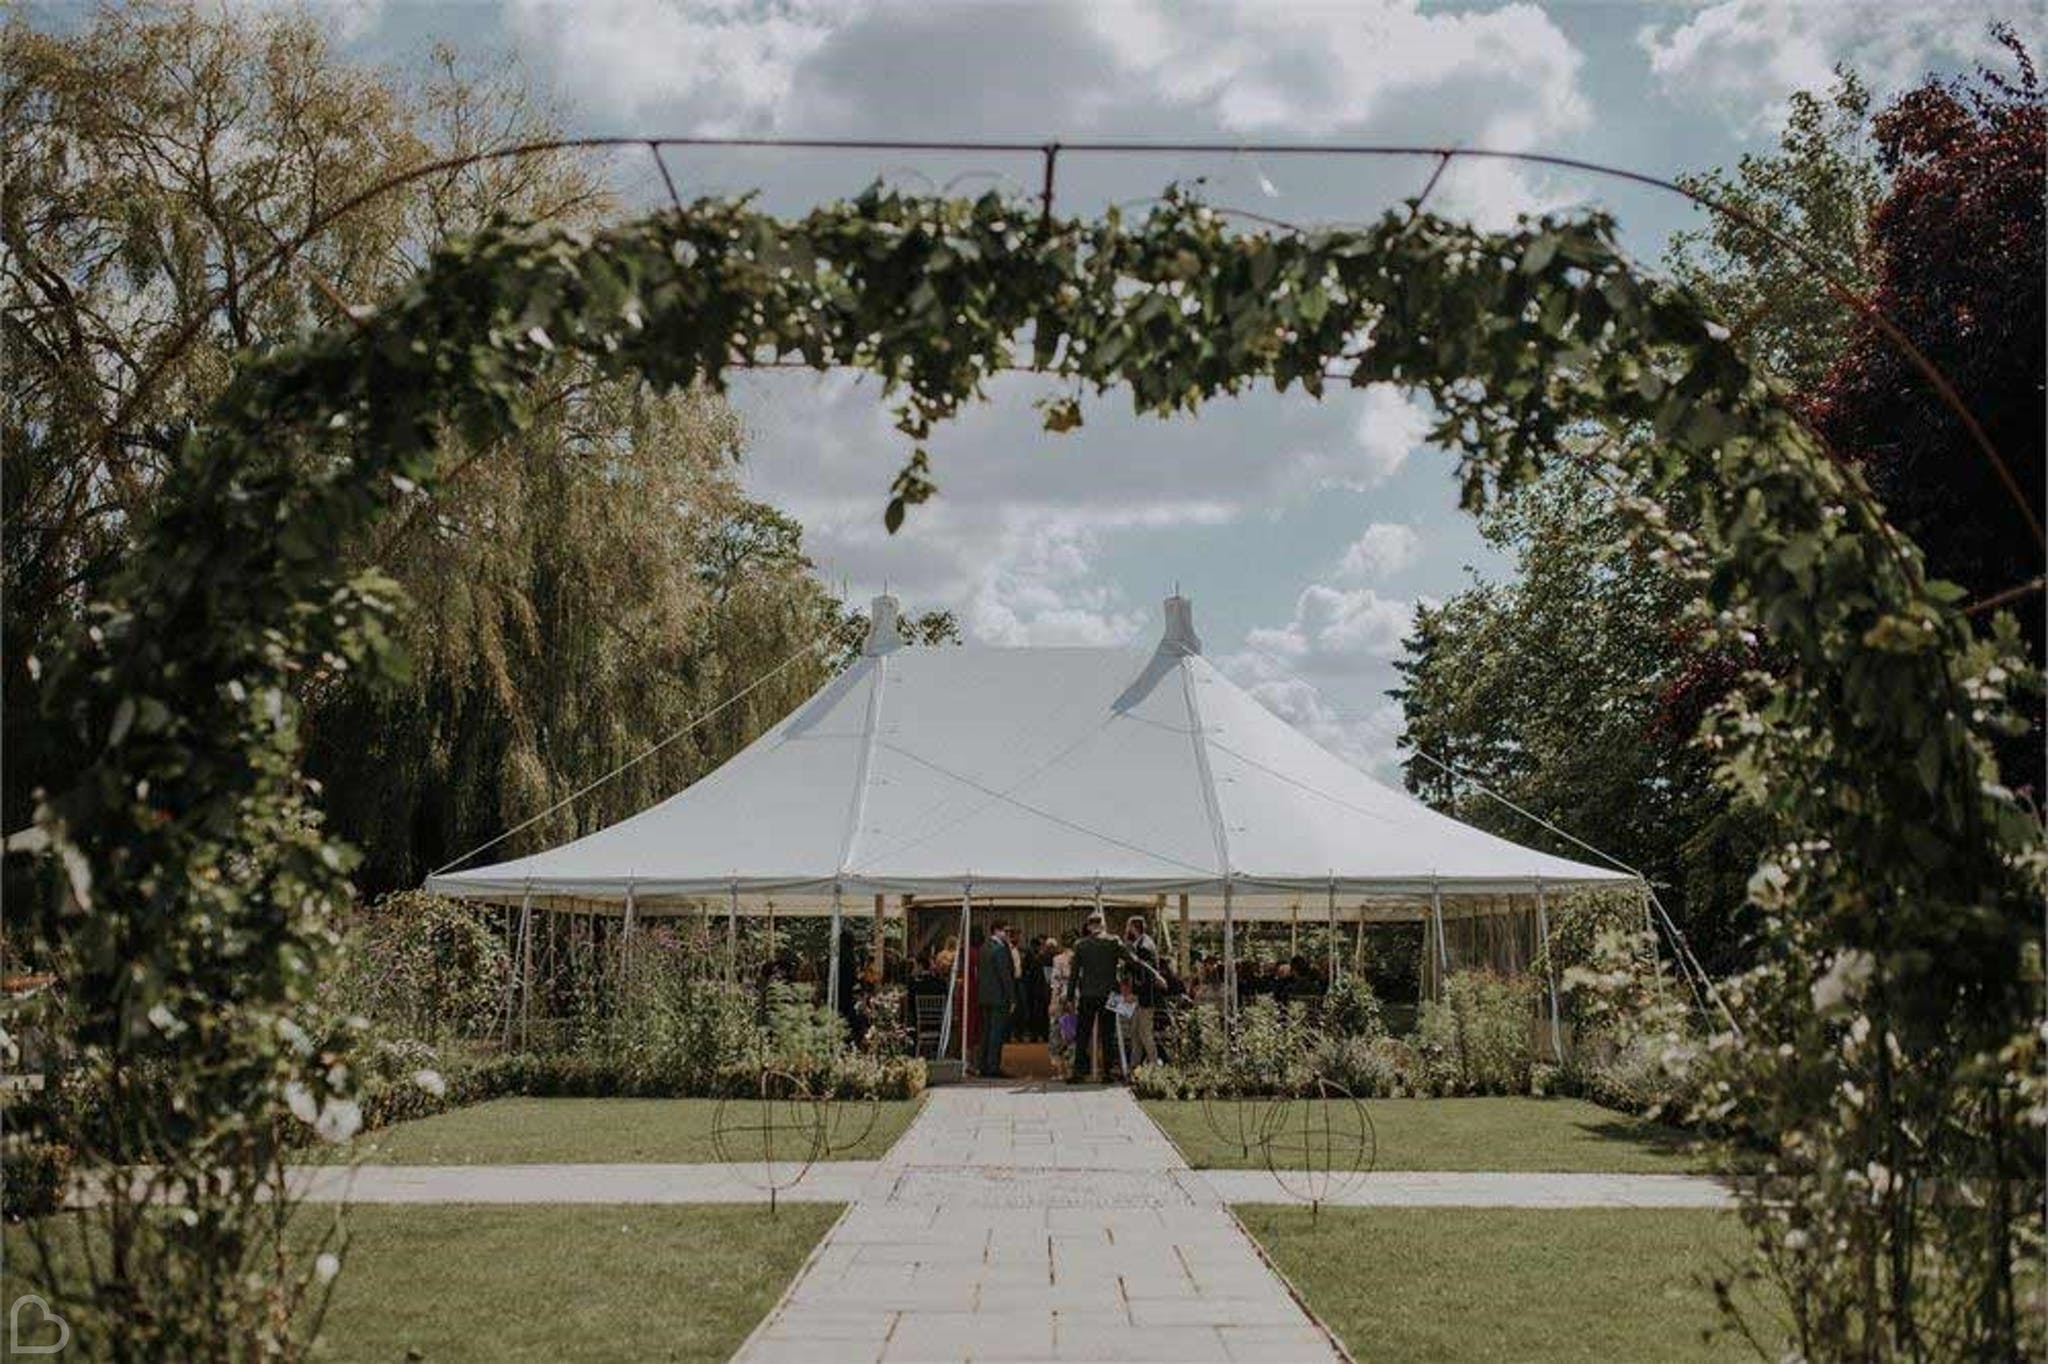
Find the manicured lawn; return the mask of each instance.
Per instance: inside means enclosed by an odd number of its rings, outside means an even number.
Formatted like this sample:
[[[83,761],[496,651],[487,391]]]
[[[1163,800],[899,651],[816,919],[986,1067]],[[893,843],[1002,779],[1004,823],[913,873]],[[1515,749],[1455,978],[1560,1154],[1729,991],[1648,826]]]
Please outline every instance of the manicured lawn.
[[[499,1361],[726,1360],[772,1305],[840,1210],[827,1204],[786,1204],[771,1218],[765,1206],[364,1206],[346,1214],[351,1239],[314,1359],[337,1361],[423,1360],[428,1364],[495,1364]],[[7,1229],[7,1300],[24,1290],[13,1276],[26,1257],[19,1228]],[[308,1228],[323,1210],[308,1206],[298,1216]]]
[[[1580,1100],[1484,1097],[1447,1099],[1392,1099],[1364,1101],[1378,1149],[1373,1169],[1409,1171],[1533,1171],[1645,1173],[1693,1173],[1710,1168],[1701,1158],[1685,1152],[1685,1134]],[[1199,1102],[1146,1101],[1143,1106],[1196,1168],[1264,1168],[1265,1158],[1255,1145],[1248,1156],[1235,1140],[1227,1141],[1212,1128]],[[1229,1100],[1215,1104],[1226,1129],[1235,1129]]]
[[[1314,1221],[1306,1208],[1255,1205],[1234,1210],[1311,1307],[1344,1340],[1356,1358],[1379,1364],[1465,1360],[1564,1361],[1654,1360],[1672,1363],[1756,1358],[1739,1336],[1702,1337],[1720,1321],[1709,1283],[1745,1256],[1749,1243],[1739,1222],[1729,1213],[1686,1210],[1513,1210],[1412,1208],[1325,1208]]]
[[[699,1163],[719,1160],[712,1133],[720,1101],[697,1099],[638,1099],[506,1098],[370,1132],[356,1141],[349,1154],[368,1163],[419,1165],[558,1163]],[[833,1148],[821,1158],[832,1160],[877,1159],[886,1152],[914,1116],[919,1100],[877,1103],[872,1128],[862,1137],[867,1115],[859,1103],[840,1107]],[[795,1156],[810,1142],[800,1126],[801,1112],[777,1105],[775,1150]],[[759,1101],[734,1101],[727,1107],[727,1127],[761,1126]],[[758,1156],[761,1140],[758,1131],[732,1140]]]

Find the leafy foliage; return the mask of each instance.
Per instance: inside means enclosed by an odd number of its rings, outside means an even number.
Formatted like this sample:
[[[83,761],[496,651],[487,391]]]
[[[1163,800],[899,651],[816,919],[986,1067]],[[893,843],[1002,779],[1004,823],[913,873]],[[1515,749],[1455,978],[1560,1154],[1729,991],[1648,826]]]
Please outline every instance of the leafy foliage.
[[[534,380],[565,353],[666,390],[719,384],[734,363],[765,354],[879,372],[913,441],[975,397],[1028,334],[1032,364],[1084,388],[1127,387],[1140,412],[1173,413],[1262,381],[1321,394],[1335,365],[1356,385],[1399,382],[1432,399],[1470,506],[1537,476],[1581,423],[1603,422],[1655,432],[1624,452],[1641,495],[1621,500],[1630,537],[1700,585],[1717,639],[1761,628],[1779,653],[1780,674],[1732,696],[1711,735],[1721,773],[1759,807],[1785,849],[1756,884],[1768,935],[1763,966],[1737,1001],[1756,1044],[1726,1039],[1720,1101],[1732,1122],[1828,1153],[1826,1163],[1792,1166],[1782,1204],[1805,1209],[1841,1192],[1827,1172],[1884,1154],[1894,1178],[1842,1216],[1910,1265],[1938,1255],[1960,1291],[1940,1337],[2014,1342],[2015,1222],[1915,1218],[1922,1185],[1984,1179],[2008,1198],[2039,1187],[2039,1151],[2019,1126],[2019,1086],[2034,1064],[2040,828],[1991,774],[1986,740],[2012,727],[2011,697],[2026,682],[2009,621],[1980,641],[1881,518],[1851,471],[1829,462],[1741,349],[1687,294],[1632,271],[1601,216],[1490,233],[1418,212],[1296,237],[1233,233],[1203,205],[1172,193],[1140,219],[1045,220],[1014,201],[925,199],[877,191],[790,222],[717,198],[595,233],[498,227],[442,248],[405,292],[354,322],[252,360],[181,449],[140,552],[48,672],[51,720],[83,754],[77,780],[39,814],[50,889],[34,928],[64,952],[86,1048],[117,1066],[141,1046],[169,1048],[206,1139],[269,1115],[314,1060],[282,1042],[278,1022],[309,991],[351,858],[293,815],[306,795],[293,766],[300,671],[388,667],[395,594],[381,574],[337,570],[345,539],[439,476],[447,434],[480,448],[529,421]],[[1812,990],[1847,952],[1878,1050],[1844,1054]],[[1829,1308],[1860,1306],[1901,1349],[1917,1335],[1908,1281],[1875,1293],[1834,1281],[1820,1289]],[[929,491],[929,465],[914,454],[894,499],[894,517]],[[173,1163],[202,1197],[207,1142],[192,1140]],[[1701,497],[1681,529],[1654,495],[1683,486]],[[1868,1116],[1822,1098],[1848,1082],[1875,1096]]]
[[[403,892],[386,897],[364,911],[348,930],[322,1005],[332,1011],[363,1015],[403,1031],[405,1035],[432,1045],[447,1036],[476,1036],[488,1031],[501,1013],[512,972],[511,956],[490,914],[481,907],[419,892]]]
[[[1423,1002],[1414,1044],[1421,1061],[1421,1088],[1434,1095],[1528,1093],[1535,1058],[1536,982],[1530,977],[1512,978],[1485,971],[1454,972],[1445,979],[1443,998]]]
[[[0,402],[9,533],[4,539],[5,828],[29,823],[36,792],[68,780],[75,754],[41,721],[32,674],[128,555],[156,509],[182,434],[222,392],[242,351],[283,343],[394,294],[436,243],[505,215],[567,223],[595,221],[614,207],[589,165],[557,152],[424,177],[364,201],[278,270],[261,263],[321,212],[428,160],[560,135],[554,111],[527,96],[516,71],[480,70],[440,48],[417,77],[343,62],[319,22],[306,16],[150,2],[106,9],[74,28],[7,26],[9,192],[0,219],[12,382]],[[404,499],[395,516],[342,538],[337,550],[352,567],[382,569],[417,606],[395,628],[409,666],[395,677],[309,668],[295,678],[306,768],[333,830],[365,853],[354,875],[367,895],[402,887],[644,750],[794,655],[805,655],[737,706],[502,846],[515,856],[623,817],[701,776],[824,681],[828,658],[804,652],[833,633],[839,612],[803,554],[800,525],[742,496],[734,464],[743,434],[729,406],[700,392],[654,396],[570,358],[535,376],[530,423],[488,445],[451,447],[435,496]]]
[[[1876,263],[1872,302],[1946,374],[2017,482],[2010,492],[1951,411],[1919,380],[1905,357],[1873,323],[1859,321],[1838,359],[1808,392],[1817,427],[1840,453],[1859,462],[1899,526],[1924,548],[1935,570],[1982,598],[2041,574],[2043,548],[2014,505],[2015,496],[2038,513],[2044,493],[2044,374],[2048,374],[2048,314],[2034,282],[2048,270],[2048,208],[2044,208],[2044,162],[2048,162],[2048,105],[2027,52],[2010,29],[1998,31],[2016,74],[1980,68],[1974,81],[1930,82],[1901,96],[1872,121],[1876,153],[1891,182],[1868,222]],[[2024,615],[2038,663],[2040,612]],[[2024,758],[2026,780],[2037,778],[2037,753]]]
[[[1490,791],[1604,849],[1616,850],[1657,884],[1668,909],[1711,971],[1745,965],[1745,877],[1764,845],[1762,831],[1715,779],[1711,760],[1691,743],[1699,726],[1668,723],[1669,695],[1692,680],[1701,630],[1688,616],[1698,585],[1631,543],[1626,514],[1604,486],[1566,465],[1493,504],[1479,520],[1487,541],[1515,555],[1517,573],[1507,581],[1478,583],[1437,606],[1420,608],[1400,671],[1405,736],[1415,750],[1403,763],[1408,788],[1468,823],[1583,861],[1585,850],[1541,828]],[[1731,678],[1707,699],[1726,694]]]

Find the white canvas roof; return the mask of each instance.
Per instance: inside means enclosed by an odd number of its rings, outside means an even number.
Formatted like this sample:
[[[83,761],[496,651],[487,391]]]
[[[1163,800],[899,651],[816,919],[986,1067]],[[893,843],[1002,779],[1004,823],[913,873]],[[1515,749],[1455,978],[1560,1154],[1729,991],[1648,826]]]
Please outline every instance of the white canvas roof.
[[[1040,895],[1317,889],[1377,893],[1527,893],[1540,885],[1627,884],[1630,875],[1537,852],[1446,817],[1330,754],[1233,683],[1201,656],[1186,600],[1169,598],[1167,632],[1156,648],[902,648],[896,632],[894,601],[880,597],[864,655],[789,716],[703,780],[638,815],[544,853],[429,878],[428,889],[453,896],[507,901],[525,894],[601,901],[739,893],[960,893]]]

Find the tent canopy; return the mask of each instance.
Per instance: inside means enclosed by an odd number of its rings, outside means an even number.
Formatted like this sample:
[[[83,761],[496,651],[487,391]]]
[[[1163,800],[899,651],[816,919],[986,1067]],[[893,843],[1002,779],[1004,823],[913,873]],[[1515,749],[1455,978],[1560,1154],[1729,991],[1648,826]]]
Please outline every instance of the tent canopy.
[[[454,897],[506,901],[526,895],[594,901],[759,894],[959,893],[1028,895],[1307,890],[1381,894],[1516,894],[1548,887],[1630,884],[1633,876],[1531,850],[1445,816],[1337,758],[1272,713],[1203,658],[1185,598],[1168,599],[1166,633],[1155,648],[903,648],[891,597],[874,601],[874,624],[860,659],[730,761],[677,795],[616,824],[537,855],[428,878],[427,889]]]

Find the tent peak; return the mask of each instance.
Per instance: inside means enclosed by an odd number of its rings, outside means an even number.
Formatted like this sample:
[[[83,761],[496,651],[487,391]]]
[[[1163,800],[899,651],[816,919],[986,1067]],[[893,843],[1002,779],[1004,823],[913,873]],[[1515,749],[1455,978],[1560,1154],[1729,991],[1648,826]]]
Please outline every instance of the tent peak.
[[[872,599],[870,627],[861,649],[862,656],[875,657],[891,653],[902,646],[903,641],[898,628],[899,606],[896,598],[885,593]]]
[[[1191,601],[1177,591],[1164,600],[1165,628],[1160,647],[1162,651],[1184,655],[1199,655],[1202,651],[1201,642],[1193,625]]]

